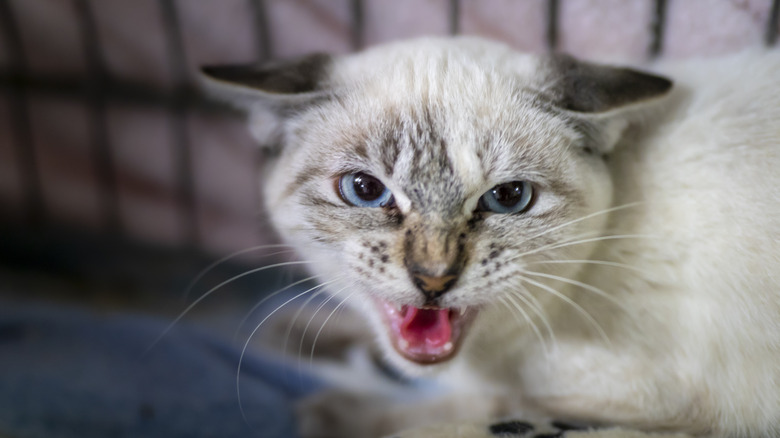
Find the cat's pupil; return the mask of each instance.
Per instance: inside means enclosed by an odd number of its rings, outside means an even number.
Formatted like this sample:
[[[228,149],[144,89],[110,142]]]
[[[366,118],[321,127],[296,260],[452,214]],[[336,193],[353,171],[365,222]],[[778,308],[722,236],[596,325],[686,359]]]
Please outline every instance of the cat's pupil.
[[[492,190],[495,200],[503,206],[508,207],[512,207],[518,204],[523,198],[523,186],[522,182],[511,182],[495,186]]]
[[[373,201],[379,198],[385,192],[385,186],[377,179],[367,174],[359,173],[355,175],[353,184],[356,195],[361,199],[367,201]]]

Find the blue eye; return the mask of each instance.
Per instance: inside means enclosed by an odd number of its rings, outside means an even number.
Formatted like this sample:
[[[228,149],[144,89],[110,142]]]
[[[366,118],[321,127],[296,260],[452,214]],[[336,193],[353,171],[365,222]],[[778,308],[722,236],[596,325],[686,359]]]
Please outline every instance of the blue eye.
[[[339,193],[342,199],[348,204],[359,207],[390,207],[394,205],[394,199],[390,190],[385,187],[383,183],[376,178],[366,173],[359,172],[343,175],[339,180]]]
[[[533,187],[530,183],[523,181],[515,181],[507,183],[501,184],[495,186],[481,196],[478,202],[478,210],[504,214],[509,214],[527,211],[530,206],[533,199]]]

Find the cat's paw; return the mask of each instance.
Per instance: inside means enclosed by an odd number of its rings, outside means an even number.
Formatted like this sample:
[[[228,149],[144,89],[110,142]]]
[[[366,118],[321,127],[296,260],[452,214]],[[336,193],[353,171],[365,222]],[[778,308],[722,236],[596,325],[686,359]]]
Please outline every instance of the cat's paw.
[[[387,438],[448,438],[452,437],[465,438],[558,438],[570,437],[567,432],[582,429],[566,424],[558,422],[515,420],[508,420],[490,423],[475,423],[443,424],[419,428],[392,435]]]
[[[616,428],[596,429],[579,427],[556,421],[549,422],[541,421],[510,420],[491,423],[483,423],[445,424],[418,428],[391,435],[386,438],[449,438],[453,437],[464,438],[692,438],[686,434],[680,434],[650,433]]]

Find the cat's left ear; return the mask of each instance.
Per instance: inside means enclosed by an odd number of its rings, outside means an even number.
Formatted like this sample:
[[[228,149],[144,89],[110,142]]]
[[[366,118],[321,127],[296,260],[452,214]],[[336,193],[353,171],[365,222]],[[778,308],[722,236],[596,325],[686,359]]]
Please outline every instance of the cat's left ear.
[[[327,83],[333,59],[330,55],[318,53],[291,60],[267,63],[258,65],[222,66],[211,66],[201,68],[200,82],[207,93],[248,113],[251,133],[263,145],[273,146],[285,120],[301,109],[329,96]]]
[[[596,145],[601,152],[605,153],[611,150],[619,139],[630,120],[632,115],[650,103],[666,95],[671,89],[673,84],[671,80],[660,76],[631,69],[596,64],[577,60],[567,55],[553,55],[548,60],[548,67],[552,72],[551,87],[548,88],[555,106],[577,117],[597,125],[601,131],[598,141],[602,144]]]

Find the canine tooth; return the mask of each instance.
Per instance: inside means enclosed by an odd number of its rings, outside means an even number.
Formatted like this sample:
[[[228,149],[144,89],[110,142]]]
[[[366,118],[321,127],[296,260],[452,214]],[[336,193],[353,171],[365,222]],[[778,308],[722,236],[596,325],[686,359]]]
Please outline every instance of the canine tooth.
[[[403,350],[404,350],[408,349],[409,345],[409,342],[405,339],[400,339],[399,342],[399,348]]]
[[[466,307],[461,307],[460,306],[459,311],[460,316],[463,316],[464,315],[466,311]]]
[[[453,345],[452,342],[448,342],[443,346],[443,350],[447,352],[451,351],[453,349]]]

